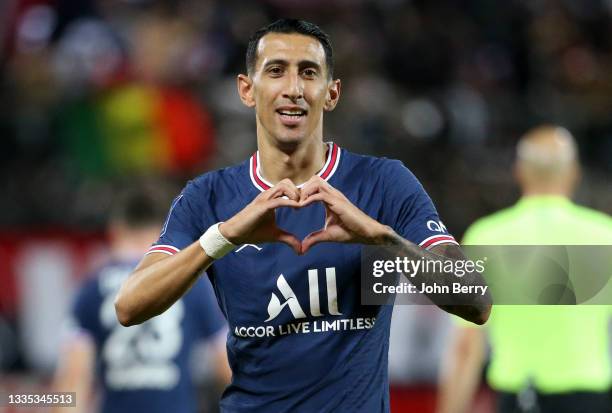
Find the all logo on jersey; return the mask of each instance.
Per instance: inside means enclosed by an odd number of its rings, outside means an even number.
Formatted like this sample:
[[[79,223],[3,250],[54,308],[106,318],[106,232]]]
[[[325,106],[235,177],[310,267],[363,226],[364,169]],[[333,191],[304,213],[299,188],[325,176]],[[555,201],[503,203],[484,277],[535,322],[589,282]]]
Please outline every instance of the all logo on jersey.
[[[320,275],[318,269],[308,269],[308,276],[309,287],[308,297],[298,297],[283,274],[277,275],[276,286],[281,295],[272,292],[267,308],[268,316],[263,325],[237,325],[233,327],[234,335],[241,338],[266,338],[297,334],[305,334],[338,332],[352,330],[368,330],[374,327],[376,317],[336,317],[332,318],[323,316],[342,316],[338,303],[338,292],[335,267],[325,268],[325,293],[321,293],[319,289],[319,279]],[[268,323],[278,317],[282,312],[290,312],[295,321],[276,325]],[[327,313],[322,312],[321,301],[327,299]],[[309,320],[308,315],[315,318]]]
[[[233,328],[235,337],[248,338],[259,338],[284,336],[290,334],[307,334],[354,330],[368,330],[374,327],[376,317],[324,317],[325,315],[336,316],[343,315],[338,307],[338,288],[336,284],[336,267],[325,268],[325,292],[319,291],[319,270],[313,269],[308,270],[308,299],[304,297],[299,298],[282,273],[276,280],[276,286],[281,294],[271,293],[268,305],[268,317],[263,325],[238,325]],[[290,312],[295,321],[283,324],[276,325],[269,323],[285,311]],[[327,313],[323,313],[321,306],[321,300],[327,300]],[[309,315],[313,317],[322,317],[308,320]]]
[[[267,308],[269,317],[264,321],[268,322],[276,318],[286,307],[291,312],[294,318],[298,319],[307,317],[305,312],[296,295],[286,280],[282,273],[277,279],[277,286],[282,296],[282,301],[275,293],[271,293],[270,301]],[[317,269],[308,269],[310,314],[314,317],[323,316],[320,305],[319,278]],[[329,314],[334,315],[342,315],[338,308],[336,277],[335,267],[325,269],[326,284],[327,290],[327,302]]]

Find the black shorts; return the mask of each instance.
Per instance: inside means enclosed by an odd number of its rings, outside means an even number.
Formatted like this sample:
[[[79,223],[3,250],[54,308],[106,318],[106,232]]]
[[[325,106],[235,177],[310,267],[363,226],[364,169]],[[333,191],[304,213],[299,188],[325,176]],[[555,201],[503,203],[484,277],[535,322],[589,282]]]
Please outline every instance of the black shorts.
[[[543,394],[535,393],[534,401],[536,406],[526,407],[524,403],[519,403],[518,395],[513,393],[498,392],[497,405],[497,412],[500,413],[612,413],[612,406],[609,393],[585,392],[577,392],[557,394]]]

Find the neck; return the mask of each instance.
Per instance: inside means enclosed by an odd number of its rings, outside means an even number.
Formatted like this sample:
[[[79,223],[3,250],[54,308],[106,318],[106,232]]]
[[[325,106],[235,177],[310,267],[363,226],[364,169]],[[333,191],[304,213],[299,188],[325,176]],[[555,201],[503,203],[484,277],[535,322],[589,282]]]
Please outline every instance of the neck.
[[[310,139],[304,142],[293,145],[282,146],[273,144],[268,140],[264,139],[258,139],[258,144],[260,167],[261,173],[266,180],[273,184],[287,178],[297,185],[304,183],[323,168],[326,156],[326,146],[321,139]]]
[[[524,197],[550,196],[557,196],[561,197],[570,198],[572,194],[572,192],[569,188],[561,186],[553,186],[555,187],[547,186],[542,187],[536,187],[524,188],[522,192]]]

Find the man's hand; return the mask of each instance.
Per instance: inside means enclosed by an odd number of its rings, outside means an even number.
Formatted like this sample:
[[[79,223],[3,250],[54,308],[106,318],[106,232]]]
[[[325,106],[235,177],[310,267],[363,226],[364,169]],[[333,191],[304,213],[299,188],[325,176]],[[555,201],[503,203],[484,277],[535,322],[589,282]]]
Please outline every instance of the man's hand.
[[[288,245],[298,254],[302,253],[300,241],[293,235],[281,229],[276,225],[275,214],[275,209],[279,207],[299,207],[300,192],[290,179],[284,179],[273,187],[261,193],[248,205],[241,211],[230,219],[219,226],[219,230],[225,238],[236,245],[245,244],[254,244],[270,242],[282,242]]]
[[[308,235],[302,242],[302,254],[306,253],[311,247],[320,242],[336,242],[370,244],[382,244],[388,236],[393,233],[392,229],[382,224],[370,217],[349,201],[341,192],[334,188],[319,176],[314,176],[301,187],[299,202],[300,208],[321,200],[325,207],[326,215],[324,228]]]

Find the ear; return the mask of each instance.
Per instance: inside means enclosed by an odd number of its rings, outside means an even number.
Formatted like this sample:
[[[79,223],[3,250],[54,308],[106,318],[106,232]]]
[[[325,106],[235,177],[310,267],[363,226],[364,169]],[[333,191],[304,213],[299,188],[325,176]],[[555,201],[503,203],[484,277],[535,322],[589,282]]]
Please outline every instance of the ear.
[[[579,163],[575,161],[571,168],[570,175],[570,179],[569,177],[571,187],[569,191],[573,193],[576,187],[582,178],[582,171]]]
[[[248,75],[240,74],[237,77],[237,85],[239,96],[242,102],[248,107],[255,107],[255,101],[253,95],[253,83],[251,78]]]
[[[324,107],[325,111],[332,111],[336,106],[340,98],[341,82],[338,78],[329,82],[327,93],[326,101]]]
[[[519,162],[517,160],[513,165],[512,170],[514,179],[521,189],[524,190],[524,173],[522,168]]]

